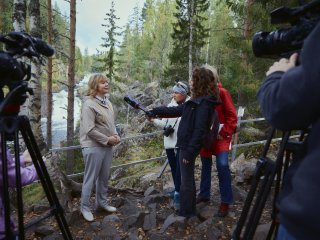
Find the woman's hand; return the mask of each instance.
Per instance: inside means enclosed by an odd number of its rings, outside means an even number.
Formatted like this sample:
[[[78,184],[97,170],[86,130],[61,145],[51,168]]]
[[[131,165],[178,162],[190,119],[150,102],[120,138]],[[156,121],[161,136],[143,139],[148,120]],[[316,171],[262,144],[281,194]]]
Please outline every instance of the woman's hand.
[[[181,161],[185,164],[189,164],[190,161],[189,161],[185,159],[184,159]]]
[[[108,145],[114,146],[115,145],[119,144],[120,142],[120,137],[117,135],[112,135],[114,136],[110,136],[108,140]]]
[[[25,164],[32,163],[32,159],[29,152],[27,151],[29,150],[25,150],[22,155],[23,155],[23,159]]]

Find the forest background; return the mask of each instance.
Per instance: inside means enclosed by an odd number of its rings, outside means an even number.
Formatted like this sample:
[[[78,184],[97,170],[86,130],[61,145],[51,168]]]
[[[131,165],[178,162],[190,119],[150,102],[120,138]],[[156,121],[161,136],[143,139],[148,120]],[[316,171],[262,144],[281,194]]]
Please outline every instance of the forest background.
[[[280,6],[297,6],[299,1],[287,0],[239,0],[235,1],[225,0],[146,0],[141,11],[137,6],[132,11],[132,15],[123,29],[118,24],[118,18],[115,9],[116,1],[112,1],[111,8],[106,10],[105,20],[95,24],[105,26],[105,35],[101,40],[101,46],[105,49],[89,56],[88,49],[82,53],[76,45],[75,33],[76,29],[76,15],[81,13],[76,10],[77,0],[70,0],[70,12],[67,16],[63,14],[56,3],[49,0],[0,0],[0,33],[4,34],[14,31],[25,31],[50,43],[55,49],[55,55],[49,59],[46,67],[40,66],[35,62],[31,62],[34,75],[29,84],[35,91],[35,95],[30,97],[22,110],[28,115],[35,135],[40,147],[50,149],[52,132],[51,126],[52,110],[52,93],[64,89],[68,89],[68,98],[66,104],[68,110],[67,123],[67,145],[72,146],[75,142],[73,111],[75,84],[81,80],[86,74],[93,72],[104,72],[111,80],[113,89],[120,89],[124,85],[128,86],[138,81],[144,85],[157,81],[162,88],[170,86],[177,80],[187,81],[193,68],[206,63],[217,67],[224,87],[229,90],[236,105],[246,107],[246,114],[247,118],[261,116],[255,98],[257,90],[265,76],[265,72],[274,60],[254,57],[252,50],[252,36],[259,31],[271,31],[281,27],[270,23],[270,12]],[[41,132],[41,110],[44,106],[41,102],[41,97],[45,91],[46,95],[47,137],[45,142]],[[0,50],[4,50],[4,46],[0,43]]]

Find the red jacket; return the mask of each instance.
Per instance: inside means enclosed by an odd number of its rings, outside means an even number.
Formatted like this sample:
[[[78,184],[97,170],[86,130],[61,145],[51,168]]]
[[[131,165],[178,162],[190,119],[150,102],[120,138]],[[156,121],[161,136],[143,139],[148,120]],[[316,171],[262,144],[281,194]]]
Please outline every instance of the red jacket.
[[[216,155],[220,153],[225,151],[229,151],[230,143],[232,139],[232,135],[237,125],[237,116],[235,108],[230,95],[228,91],[224,88],[223,88],[221,83],[217,83],[220,91],[220,97],[222,104],[216,106],[217,111],[220,124],[224,124],[222,128],[218,134],[224,139],[219,140],[219,139],[215,140],[213,144],[212,149],[206,149],[202,148],[200,151],[200,156],[209,158],[213,155]]]

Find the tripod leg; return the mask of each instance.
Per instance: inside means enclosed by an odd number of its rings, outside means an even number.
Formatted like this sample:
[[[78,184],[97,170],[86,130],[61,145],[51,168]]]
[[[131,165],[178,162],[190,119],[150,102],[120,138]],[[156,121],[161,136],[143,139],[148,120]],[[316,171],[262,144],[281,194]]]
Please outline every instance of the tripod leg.
[[[263,168],[264,170],[266,160],[264,159],[259,159],[257,163],[253,181],[246,199],[245,202],[240,218],[238,222],[235,230],[233,234],[233,239],[235,240],[240,239],[241,233],[248,215],[251,204],[253,199],[260,180],[261,175],[262,177]]]
[[[50,205],[54,210],[54,214],[65,240],[66,239],[73,239],[71,234],[64,216],[63,210],[56,195],[54,188],[49,175],[47,171],[41,155],[40,151],[37,146],[34,135],[33,135],[30,124],[28,118],[24,116],[19,116],[19,128],[34,164],[37,171],[38,175]]]
[[[1,132],[1,147],[2,167],[2,172],[3,190],[2,188],[3,194],[3,200],[2,198],[4,208],[5,218],[5,232],[6,236],[10,239],[12,238],[12,234],[10,216],[10,201],[8,187],[9,187],[8,176],[8,168],[7,153],[6,136],[4,132]],[[2,211],[1,214],[3,214]]]

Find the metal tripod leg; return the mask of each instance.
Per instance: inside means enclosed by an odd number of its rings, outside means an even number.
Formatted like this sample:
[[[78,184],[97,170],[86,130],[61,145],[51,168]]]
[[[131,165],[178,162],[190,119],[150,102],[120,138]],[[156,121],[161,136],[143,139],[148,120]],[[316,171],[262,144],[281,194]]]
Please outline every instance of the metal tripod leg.
[[[64,238],[65,239],[73,239],[65,218],[63,210],[59,202],[49,175],[47,171],[40,152],[31,129],[30,122],[26,116],[19,116],[18,121],[19,129],[22,135],[33,162],[42,185],[51,208],[51,215],[54,215],[57,221]]]
[[[258,224],[264,207],[269,194],[276,174],[282,171],[282,167],[285,148],[289,138],[291,132],[285,132],[281,141],[280,148],[278,152],[276,161],[274,162],[267,158],[266,156],[273,134],[269,137],[263,153],[263,157],[258,161],[253,183],[248,194],[245,204],[238,223],[233,235],[233,239],[244,239],[249,240],[253,239],[256,228]],[[259,189],[259,191],[256,197],[255,202],[248,220],[244,234],[241,237],[242,230],[247,218],[250,208],[250,206],[258,187],[260,178],[263,174],[264,178]],[[282,179],[278,177],[279,181]],[[278,183],[276,186],[280,186]]]

